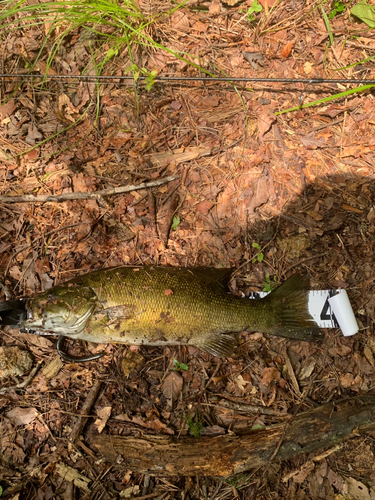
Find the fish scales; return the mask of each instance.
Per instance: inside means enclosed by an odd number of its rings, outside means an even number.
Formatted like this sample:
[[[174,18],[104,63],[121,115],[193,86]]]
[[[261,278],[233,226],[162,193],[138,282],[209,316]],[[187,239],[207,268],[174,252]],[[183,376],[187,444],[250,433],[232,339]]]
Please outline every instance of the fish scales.
[[[167,341],[186,342],[194,335],[207,332],[212,333],[232,332],[243,329],[256,327],[264,329],[270,329],[269,315],[264,314],[264,305],[256,302],[250,304],[237,297],[227,294],[220,282],[204,282],[204,270],[166,269],[161,268],[135,269],[123,268],[106,271],[105,275],[93,273],[81,282],[91,287],[95,292],[106,313],[110,313],[110,308],[127,307],[132,314],[120,324],[125,328],[130,325],[134,334],[141,335],[145,328],[157,336],[159,334],[163,335]],[[119,341],[117,337],[112,336],[111,341]],[[131,338],[132,343],[139,339]]]
[[[230,355],[237,345],[236,338],[226,334],[244,331],[258,331],[303,340],[317,340],[321,335],[307,310],[307,293],[308,279],[297,274],[263,300],[246,300],[227,293],[226,287],[231,270],[206,268],[176,268],[144,266],[110,268],[92,272],[52,288],[28,301],[27,305],[31,317],[25,322],[24,327],[94,342],[108,342],[132,344],[159,345],[190,344],[216,355]]]

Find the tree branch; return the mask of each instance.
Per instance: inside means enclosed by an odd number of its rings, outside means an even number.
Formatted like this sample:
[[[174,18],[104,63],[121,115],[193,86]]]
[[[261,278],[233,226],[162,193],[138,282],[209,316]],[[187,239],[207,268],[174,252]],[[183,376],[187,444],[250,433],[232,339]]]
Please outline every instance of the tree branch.
[[[177,179],[178,177],[169,176],[155,181],[146,182],[136,185],[120,186],[110,189],[101,190],[94,192],[80,192],[66,193],[58,195],[41,195],[37,196],[31,195],[22,195],[10,196],[0,195],[0,202],[7,203],[30,203],[37,202],[41,203],[48,202],[59,202],[71,200],[99,199],[104,196],[116,195],[137,190],[145,189],[159,186]]]

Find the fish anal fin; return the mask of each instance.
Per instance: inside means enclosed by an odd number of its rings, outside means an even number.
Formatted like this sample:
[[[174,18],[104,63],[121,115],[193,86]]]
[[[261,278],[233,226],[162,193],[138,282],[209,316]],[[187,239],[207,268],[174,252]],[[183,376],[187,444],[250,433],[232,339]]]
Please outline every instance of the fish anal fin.
[[[231,356],[238,345],[236,338],[228,335],[220,334],[216,334],[212,333],[206,337],[199,337],[190,339],[189,344],[193,345],[201,350],[210,354],[214,356],[221,357],[227,357]]]

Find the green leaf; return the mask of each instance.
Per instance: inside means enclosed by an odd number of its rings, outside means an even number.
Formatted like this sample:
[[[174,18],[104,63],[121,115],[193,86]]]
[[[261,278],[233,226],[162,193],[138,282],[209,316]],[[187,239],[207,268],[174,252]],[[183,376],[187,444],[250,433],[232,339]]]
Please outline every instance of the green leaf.
[[[357,5],[353,6],[351,10],[350,9],[351,14],[361,20],[371,28],[375,28],[375,7],[368,4],[366,0],[361,0]]]
[[[333,46],[334,42],[333,35],[329,21],[328,16],[322,6],[321,8],[323,17],[326,28],[328,33],[331,46]]]
[[[256,424],[252,426],[251,429],[252,430],[254,431],[257,430],[265,429],[265,426],[260,424]]]
[[[181,221],[180,217],[178,216],[174,216],[173,219],[172,226],[171,226],[173,230],[176,230]]]
[[[252,247],[255,248],[260,249],[260,245],[257,243],[252,243]]]
[[[111,47],[107,52],[106,57],[105,55],[105,60],[107,61],[113,57],[118,55],[118,49]]]
[[[176,359],[173,359],[173,363],[174,365],[176,370],[181,370],[187,371],[189,369],[187,365],[183,363],[179,363]]]

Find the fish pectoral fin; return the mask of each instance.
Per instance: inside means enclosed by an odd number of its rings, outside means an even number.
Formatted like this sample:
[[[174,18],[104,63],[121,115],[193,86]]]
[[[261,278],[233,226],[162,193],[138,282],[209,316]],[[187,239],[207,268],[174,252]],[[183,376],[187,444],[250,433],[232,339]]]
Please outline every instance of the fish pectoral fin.
[[[212,333],[206,337],[197,337],[190,339],[189,344],[193,345],[203,351],[215,356],[220,357],[230,357],[238,345],[236,338],[228,335],[220,334],[216,334]]]
[[[136,316],[137,310],[137,306],[130,304],[122,304],[117,306],[107,307],[100,312],[107,316],[110,321],[118,319],[121,320],[128,320]]]

